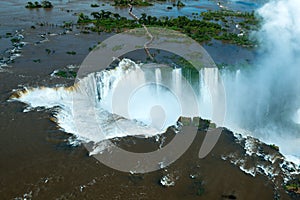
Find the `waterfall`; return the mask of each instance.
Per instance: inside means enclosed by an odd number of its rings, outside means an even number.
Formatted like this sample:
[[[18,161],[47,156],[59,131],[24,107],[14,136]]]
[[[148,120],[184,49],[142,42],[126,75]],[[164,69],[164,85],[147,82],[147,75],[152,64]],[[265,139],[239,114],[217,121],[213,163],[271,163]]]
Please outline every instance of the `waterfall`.
[[[283,154],[292,157],[300,157],[300,94],[300,81],[299,77],[300,71],[300,14],[299,10],[300,2],[296,0],[277,0],[268,3],[258,10],[258,14],[262,16],[264,20],[260,29],[254,35],[260,42],[259,54],[249,68],[241,68],[237,71],[223,70],[219,73],[218,68],[204,68],[200,70],[198,80],[194,82],[188,75],[188,81],[194,84],[199,84],[199,91],[195,92],[197,95],[201,118],[211,119],[219,125],[220,119],[215,120],[217,115],[214,109],[220,107],[224,97],[221,93],[221,85],[224,84],[226,95],[226,116],[224,125],[230,129],[243,134],[249,134],[267,143],[275,143]],[[187,90],[188,84],[182,74],[182,69],[178,68],[169,70],[157,69],[156,64],[151,65],[153,72],[151,76],[147,75],[142,66],[124,58],[115,69],[105,70],[101,72],[90,74],[78,82],[74,87],[66,88],[62,87],[52,88],[25,88],[11,98],[28,104],[26,111],[39,107],[54,109],[56,121],[61,128],[67,132],[72,133],[82,140],[99,142],[105,139],[130,135],[154,135],[162,132],[169,126],[175,123],[180,115],[193,116],[193,106],[190,106],[191,94]],[[157,113],[165,116],[164,122],[158,126],[153,127],[153,118]],[[95,134],[100,125],[102,129],[102,136]],[[185,107],[192,107],[185,113],[181,112]],[[160,83],[169,86],[164,88],[157,84],[152,83]],[[157,91],[163,91],[157,96]]]
[[[181,94],[182,90],[181,91],[182,85],[182,69],[180,68],[176,68],[172,70],[172,79],[173,83],[172,87],[177,96],[179,96],[180,98]]]
[[[217,68],[204,68],[200,70],[198,80],[193,80],[191,76],[183,77],[181,69],[164,68],[151,64],[147,69],[143,69],[143,64],[139,65],[128,59],[122,59],[117,68],[90,74],[71,87],[48,88],[44,87],[34,88],[27,88],[14,94],[11,98],[28,104],[26,111],[39,107],[44,107],[50,109],[55,109],[55,120],[62,130],[76,135],[78,139],[87,142],[92,141],[96,143],[107,139],[132,135],[152,136],[163,132],[170,126],[176,124],[179,116],[199,116],[206,119],[210,119],[218,125],[219,120],[214,120],[214,108],[220,108],[223,99],[220,85],[224,83],[227,99],[225,127],[243,133],[250,133],[267,142],[272,142],[277,144],[291,155],[296,155],[289,152],[295,151],[299,144],[298,137],[293,137],[297,129],[293,129],[290,123],[286,124],[288,114],[293,112],[293,121],[298,122],[300,113],[294,98],[288,99],[282,99],[288,91],[284,93],[274,92],[275,97],[262,99],[260,91],[267,86],[273,86],[267,82],[264,86],[259,83],[261,75],[257,77],[245,70],[239,70],[232,72],[224,70],[220,72]],[[199,107],[199,113],[195,114],[195,107],[191,106],[192,95],[187,88],[190,83],[199,85],[199,91],[195,91]],[[283,137],[278,137],[283,130],[290,130],[289,135],[285,135],[285,141],[289,141],[289,146],[280,145]],[[275,88],[282,82],[275,79],[262,79],[272,82]],[[279,116],[277,110],[267,110],[278,105],[285,106],[280,109]],[[191,109],[183,114],[182,107]],[[102,134],[98,134],[100,126]],[[280,111],[287,109],[285,113]]]
[[[162,83],[161,70],[160,68],[155,68],[155,77],[156,89],[158,97],[159,97],[160,84]]]
[[[24,88],[24,90],[16,92],[10,100],[17,100],[28,104],[26,111],[39,107],[44,107],[48,109],[56,109],[54,116],[56,122],[62,130],[75,135],[81,140],[87,142],[92,141],[96,143],[107,139],[132,135],[137,135],[152,136],[164,132],[170,125],[175,125],[181,113],[181,106],[177,99],[176,95],[180,93],[181,83],[181,69],[166,70],[162,72],[161,68],[157,68],[155,64],[150,69],[155,75],[152,79],[139,65],[128,59],[123,59],[116,68],[95,73],[92,73],[83,78],[72,87],[60,87],[48,88],[44,87],[34,88]],[[159,84],[163,84],[162,75],[164,72],[168,78],[168,73],[172,74],[171,81],[166,80],[165,82],[172,82],[172,88],[164,88]],[[152,118],[159,115],[163,117],[158,124],[154,124]],[[102,134],[97,134],[100,126]],[[158,96],[157,91],[162,91]],[[176,90],[175,94],[172,90]]]
[[[219,85],[222,84],[218,81],[220,80],[219,76],[219,72],[217,68],[204,68],[200,70],[199,82],[200,86],[199,104],[200,110],[200,116],[203,118],[208,119],[212,119],[212,115],[213,103],[212,98],[216,96],[221,91],[218,91]]]

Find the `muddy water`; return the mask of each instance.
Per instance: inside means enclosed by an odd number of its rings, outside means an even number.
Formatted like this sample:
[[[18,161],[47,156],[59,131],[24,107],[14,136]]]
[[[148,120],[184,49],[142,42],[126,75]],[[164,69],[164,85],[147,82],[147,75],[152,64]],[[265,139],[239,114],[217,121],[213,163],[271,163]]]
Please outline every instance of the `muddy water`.
[[[87,156],[87,152],[83,146],[71,147],[66,144],[67,135],[57,130],[54,123],[49,122],[50,112],[36,112],[22,113],[23,105],[18,103],[2,103],[1,108],[1,190],[1,199],[9,199],[27,194],[35,199],[153,199],[221,199],[221,195],[233,195],[240,199],[273,199],[273,184],[265,177],[259,176],[255,178],[245,174],[236,167],[225,161],[221,160],[221,155],[239,150],[233,142],[232,136],[224,133],[213,152],[202,161],[197,158],[198,150],[205,133],[200,132],[193,145],[181,158],[167,169],[147,174],[141,176],[118,172],[108,168],[100,163],[96,159]],[[167,174],[174,174],[178,179],[175,186],[171,188],[165,188],[158,184],[162,176]],[[203,196],[197,196],[198,181],[202,182],[205,189]],[[124,139],[124,145],[129,144],[132,139]],[[7,98],[2,93],[1,100]],[[194,175],[196,179],[191,179],[189,175]],[[8,78],[17,78],[12,75]]]
[[[225,152],[241,151],[233,141],[232,135],[224,133],[218,143],[217,147],[203,161],[197,158],[199,147],[203,139],[205,132],[200,132],[193,145],[182,157],[167,169],[143,175],[133,175],[112,170],[91,157],[83,146],[71,147],[67,141],[70,136],[59,130],[54,123],[49,120],[52,115],[50,110],[41,112],[35,111],[23,113],[25,105],[15,102],[7,102],[12,90],[26,86],[53,86],[57,84],[72,84],[74,80],[59,78],[53,78],[49,76],[55,69],[59,69],[71,64],[79,65],[88,53],[88,49],[110,35],[100,34],[81,35],[78,30],[64,34],[64,30],[56,26],[64,21],[77,21],[73,13],[92,9],[86,1],[52,1],[56,8],[47,11],[41,10],[28,10],[24,8],[24,2],[16,1],[0,1],[1,16],[0,21],[0,35],[23,29],[24,41],[29,43],[22,49],[22,56],[18,58],[0,74],[0,195],[1,199],[11,199],[16,198],[25,199],[229,199],[235,197],[239,199],[273,199],[273,183],[263,176],[252,177],[247,175],[231,164],[221,159],[221,155]],[[226,51],[240,59],[252,58],[254,54],[246,50],[219,44],[212,47],[207,47],[208,51],[221,62],[226,62],[225,58],[231,56],[222,54],[224,59],[219,56],[225,47],[233,51]],[[167,174],[173,174],[177,179],[174,187],[166,188],[159,184],[160,179]],[[12,47],[7,38],[1,38],[0,42],[1,52]],[[128,148],[142,148],[145,142],[139,147],[139,143],[131,147],[132,138],[126,138],[120,141],[125,146],[129,144]],[[58,34],[53,36],[47,35],[49,41],[40,43],[44,40],[40,35],[48,32]],[[206,2],[203,7],[217,8],[215,2]],[[156,12],[164,13],[166,5],[159,4]],[[184,14],[192,11],[183,9],[179,11],[171,11],[168,13]],[[205,191],[201,196],[197,195],[200,182]],[[40,27],[35,23],[46,22],[53,25]],[[192,1],[187,8],[199,9],[194,5],[196,1]],[[77,51],[76,55],[67,55],[66,51]],[[53,53],[49,54],[44,50],[49,48]],[[283,192],[282,199],[288,199]],[[32,61],[40,58],[40,63]],[[33,24],[37,29],[30,29]],[[150,142],[146,142],[150,146],[154,144]],[[106,8],[111,7],[106,2]],[[194,180],[189,175],[195,175]],[[244,52],[239,55],[235,52]],[[127,11],[123,10],[125,16]],[[71,13],[66,10],[73,10]],[[144,12],[141,7],[140,12]]]

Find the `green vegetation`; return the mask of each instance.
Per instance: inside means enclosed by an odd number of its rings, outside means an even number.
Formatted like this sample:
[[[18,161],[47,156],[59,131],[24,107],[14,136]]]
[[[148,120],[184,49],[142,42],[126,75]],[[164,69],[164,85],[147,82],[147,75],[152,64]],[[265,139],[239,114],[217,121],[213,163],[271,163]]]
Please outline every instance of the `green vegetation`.
[[[255,44],[255,41],[251,41],[249,38],[249,32],[253,30],[257,30],[259,27],[261,20],[261,19],[256,16],[254,12],[236,12],[228,10],[220,10],[218,11],[214,11],[202,12],[200,15],[204,21],[208,21],[220,24],[221,26],[225,28],[226,32],[226,33],[219,36],[215,37],[215,39],[225,41],[225,42],[229,42],[234,41],[234,43],[240,45],[251,46]]]
[[[89,51],[92,51],[98,47],[96,46],[101,44],[101,46],[105,43],[100,44],[102,43],[100,42],[98,42],[98,43],[94,45],[91,47],[89,47]]]
[[[275,150],[279,152],[279,147],[274,144],[271,144],[268,146]]]
[[[95,45],[91,47],[90,46],[88,50],[90,51],[94,51],[92,50],[96,49],[97,45]]]
[[[48,53],[46,54],[50,54],[52,51],[51,50],[47,48],[47,49],[44,50]]]
[[[41,59],[34,59],[33,62],[38,63],[42,62],[41,61]]]
[[[151,6],[154,4],[147,2],[149,1],[139,0],[114,0],[114,6],[128,6],[130,4],[136,6]]]
[[[74,71],[66,71],[60,70],[56,72],[55,71],[54,75],[59,77],[68,78],[75,78],[77,75],[78,74]]]
[[[253,13],[244,13],[229,11],[210,11],[202,13],[201,12],[202,20],[196,19],[190,19],[184,16],[180,16],[176,18],[163,17],[159,18],[152,16],[148,16],[144,13],[142,13],[138,24],[135,20],[120,16],[119,14],[108,11],[101,10],[100,12],[91,12],[92,19],[88,16],[82,13],[78,14],[78,23],[82,25],[89,24],[95,25],[91,27],[85,27],[92,31],[97,32],[120,32],[129,29],[141,27],[141,23],[149,26],[164,27],[172,29],[186,34],[195,40],[200,43],[208,43],[213,39],[225,42],[250,47],[252,47],[257,43],[249,37],[249,31],[243,29],[243,27],[247,27],[252,30],[259,26],[260,19],[259,21]],[[237,30],[235,26],[237,20],[242,28]],[[220,23],[220,19],[225,22]]]
[[[185,59],[181,57],[175,57],[174,59],[174,63],[184,68],[189,68],[193,69],[194,67],[190,62]]]
[[[54,74],[57,76],[58,76],[66,78],[67,77],[67,73],[64,71],[59,71]]]
[[[229,10],[222,10],[218,11],[214,11],[202,12],[200,16],[205,20],[210,21],[219,21],[229,26],[238,24],[239,25],[243,28],[247,30],[253,29],[257,29],[259,26],[261,19],[256,16],[254,12],[236,12]]]
[[[65,28],[69,28],[73,26],[73,22],[66,22],[64,21],[63,27]]]
[[[64,30],[72,31],[73,29],[73,22],[68,22],[64,21],[64,24],[61,26],[66,29]]]
[[[96,8],[97,7],[101,7],[97,4],[91,4],[91,7]]]
[[[92,31],[97,32],[119,32],[128,29],[139,27],[142,25],[138,25],[134,20],[130,20],[125,17],[121,17],[119,14],[110,12],[111,11],[105,11],[101,10],[101,12],[92,12],[91,15],[94,19],[90,19],[87,15],[85,15],[82,13],[79,14],[77,23],[78,22],[80,24],[93,23],[94,27],[90,28]]]
[[[53,6],[51,2],[49,1],[43,1],[40,3],[36,1],[34,2],[27,2],[27,5],[24,7],[27,8],[31,9],[36,8],[53,8]]]
[[[12,43],[16,43],[20,42],[20,39],[18,38],[12,38],[11,41]]]
[[[207,131],[210,125],[210,120],[202,119],[200,118],[198,126],[198,130],[203,131]]]
[[[92,22],[90,18],[86,15],[85,15],[82,13],[81,12],[78,16],[78,21],[76,22],[81,23],[88,23]],[[91,16],[93,14],[92,12]]]
[[[286,184],[284,187],[284,189],[290,192],[292,192],[300,194],[300,186],[299,179],[298,181],[291,183]]]
[[[176,5],[178,7],[184,7],[186,5],[179,0]]]
[[[72,55],[76,55],[76,52],[74,51],[69,51],[65,53],[68,53],[66,54]]]

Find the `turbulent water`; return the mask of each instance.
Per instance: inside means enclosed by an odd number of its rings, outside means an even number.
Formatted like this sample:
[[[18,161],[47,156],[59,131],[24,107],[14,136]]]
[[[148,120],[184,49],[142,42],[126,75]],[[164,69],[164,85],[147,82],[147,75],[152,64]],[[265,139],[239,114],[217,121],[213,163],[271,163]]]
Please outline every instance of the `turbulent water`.
[[[90,141],[97,143],[110,138],[132,135],[140,135],[151,136],[165,131],[168,126],[175,125],[180,115],[193,116],[199,115],[203,118],[212,119],[213,102],[207,85],[218,84],[222,79],[226,94],[226,117],[223,125],[242,134],[250,134],[268,143],[274,143],[280,147],[280,151],[295,162],[299,161],[300,151],[299,147],[300,143],[299,127],[300,121],[300,72],[300,38],[300,15],[298,11],[300,4],[297,0],[289,0],[285,1],[272,1],[261,8],[257,12],[264,20],[262,28],[253,35],[260,40],[260,55],[251,67],[246,69],[242,68],[234,72],[226,70],[220,72],[216,69],[205,68],[200,71],[198,80],[190,77],[182,77],[182,69],[175,69],[161,66],[136,64],[128,59],[122,60],[116,68],[89,75],[78,82],[75,86],[67,88],[62,87],[56,88],[26,88],[15,95],[14,99],[27,103],[29,108],[43,107],[55,109],[55,119],[62,129],[77,136],[79,140]],[[191,92],[185,88],[191,83],[200,110],[183,110],[191,101]],[[115,99],[115,91],[124,93],[124,98]],[[144,85],[138,89],[126,92],[139,85]],[[101,135],[97,134],[101,128]]]
[[[300,73],[300,26],[299,1],[293,0],[286,1],[272,1],[257,11],[263,17],[264,22],[260,30],[254,35],[260,40],[261,44],[260,55],[251,68],[246,70],[241,69],[233,74],[226,72],[222,75],[226,86],[227,98],[228,105],[227,108],[227,126],[238,129],[240,128],[248,130],[251,134],[268,143],[274,143],[280,146],[281,152],[286,155],[299,157],[300,153],[299,145],[300,145],[299,113],[300,103],[300,81],[299,77]]]
[[[177,121],[180,116],[189,116],[191,117],[200,115],[193,108],[193,91],[189,83],[181,76],[181,69],[173,69],[166,66],[159,66],[156,64],[137,64],[128,59],[123,59],[115,69],[106,70],[99,72],[90,74],[71,87],[64,87],[48,88],[44,87],[36,88],[24,88],[24,90],[16,92],[12,98],[23,102],[29,105],[25,112],[29,111],[34,108],[41,107],[54,110],[54,116],[53,120],[66,132],[76,135],[77,139],[87,142],[91,141],[97,143],[107,139],[132,135],[152,136],[164,132],[169,126],[176,125]],[[192,91],[192,95],[188,94]]]

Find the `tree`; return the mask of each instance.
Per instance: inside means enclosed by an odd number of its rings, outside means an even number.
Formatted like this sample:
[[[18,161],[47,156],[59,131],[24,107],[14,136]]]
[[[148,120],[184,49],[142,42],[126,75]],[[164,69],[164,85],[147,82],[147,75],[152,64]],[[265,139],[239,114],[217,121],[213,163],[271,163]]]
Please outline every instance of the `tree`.
[[[114,13],[113,15],[115,19],[119,20],[121,16],[117,13]]]
[[[42,1],[41,4],[42,7],[45,8],[53,8],[53,6],[51,2],[49,1]]]
[[[93,12],[92,11],[91,16],[93,16],[94,19],[98,19],[97,20],[101,18],[101,16],[99,12]]]

